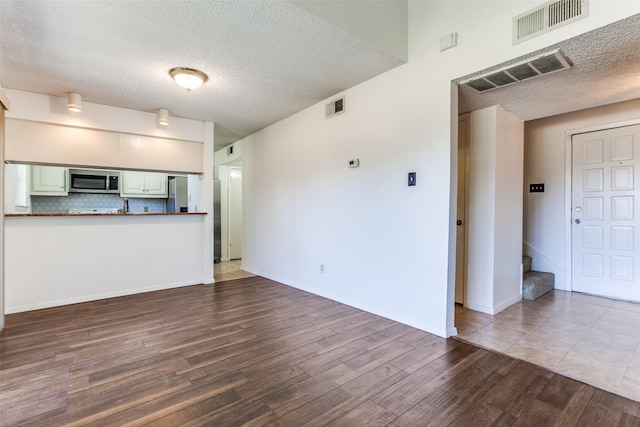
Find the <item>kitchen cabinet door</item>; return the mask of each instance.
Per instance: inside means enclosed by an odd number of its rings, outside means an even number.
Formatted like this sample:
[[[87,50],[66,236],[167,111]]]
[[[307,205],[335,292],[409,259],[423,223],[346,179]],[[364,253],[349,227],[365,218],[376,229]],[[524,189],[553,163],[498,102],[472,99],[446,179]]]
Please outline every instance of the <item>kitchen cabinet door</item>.
[[[32,178],[31,181],[31,195],[50,196],[68,196],[68,181],[67,176],[68,172],[68,168],[52,166],[41,166],[35,165],[31,167]]]
[[[126,171],[122,173],[122,179],[121,196],[126,197],[138,197],[146,195],[145,189],[146,189],[145,183],[146,173],[144,172]]]
[[[122,173],[122,184],[121,197],[156,198],[167,198],[167,174],[163,173],[145,172],[126,171]]]
[[[146,194],[161,197],[167,197],[167,174],[161,173],[154,173],[148,172],[146,175]]]

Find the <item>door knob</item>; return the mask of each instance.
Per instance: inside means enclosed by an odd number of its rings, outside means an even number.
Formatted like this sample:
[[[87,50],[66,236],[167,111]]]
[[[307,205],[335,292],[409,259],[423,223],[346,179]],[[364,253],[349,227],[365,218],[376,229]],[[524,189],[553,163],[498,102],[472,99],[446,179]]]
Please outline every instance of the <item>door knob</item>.
[[[459,219],[457,221],[457,226],[459,226],[463,225],[463,221]]]
[[[581,222],[581,220],[580,219],[576,219],[574,220],[575,224],[580,224]]]

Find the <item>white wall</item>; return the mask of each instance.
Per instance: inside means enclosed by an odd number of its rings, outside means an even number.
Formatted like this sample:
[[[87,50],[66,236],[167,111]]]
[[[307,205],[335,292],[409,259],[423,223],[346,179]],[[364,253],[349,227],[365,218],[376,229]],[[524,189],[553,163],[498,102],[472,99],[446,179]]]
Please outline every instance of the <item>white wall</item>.
[[[66,110],[67,99],[63,97],[48,96],[30,92],[8,89],[3,89],[11,101],[11,110],[7,111],[6,117],[92,129],[151,136],[193,141],[203,141],[203,122],[175,117],[170,117],[170,123],[168,127],[157,126],[157,115],[153,113],[115,107],[83,101],[81,113],[73,113]]]
[[[469,308],[491,314],[498,312],[521,299],[522,211],[523,141],[523,122],[500,107],[494,106],[470,113],[470,162],[468,224],[468,271],[465,304]]]
[[[9,217],[5,219],[6,245],[6,313],[12,313],[136,293],[202,283],[208,273],[204,269],[201,256],[205,238],[202,216],[104,216],[100,217]]]
[[[522,291],[522,271],[523,193],[524,121],[497,106],[496,175],[495,232],[494,289],[493,307],[494,313],[500,311],[521,299]]]
[[[495,240],[496,208],[496,143],[497,137],[496,133],[497,107],[492,107],[473,112],[470,116],[470,155],[469,200],[467,230],[468,234],[468,256],[467,261],[468,269],[465,305],[471,309],[492,314],[494,305],[494,268],[496,253],[494,249],[496,244]]]
[[[198,283],[213,283],[213,142],[214,127],[212,123],[172,118],[167,129],[155,129],[155,114],[83,102],[83,112],[78,116],[71,116],[57,108],[60,98],[17,91],[6,91],[12,100],[11,118],[39,122],[78,126],[95,129],[145,136],[159,136],[197,142],[202,146],[201,152],[203,169],[199,211],[207,214],[198,216],[92,217],[71,218],[15,217],[5,218],[6,238],[4,244],[6,309],[8,313],[69,303]],[[114,167],[127,167],[115,163]]]
[[[408,4],[406,0],[347,1],[334,0],[296,1],[290,0],[290,2],[362,38],[367,41],[377,45],[385,51],[403,60],[407,61],[407,33],[408,29],[407,16]]]
[[[528,122],[525,123],[524,212],[524,252],[533,257],[533,268],[540,271],[546,271],[555,273],[555,289],[570,290],[566,276],[567,272],[565,239],[569,219],[566,212],[566,196],[565,187],[571,172],[566,165],[566,139],[571,130],[620,123],[640,119],[640,99]],[[545,183],[545,193],[528,193],[528,184]]]
[[[409,4],[410,42],[410,62],[345,91],[347,109],[344,114],[324,120],[324,101],[244,139],[245,222],[244,265],[249,271],[442,335],[456,333],[453,324],[453,284],[451,272],[454,264],[455,202],[449,197],[456,192],[455,171],[457,139],[452,121],[457,123],[457,111],[450,81],[547,46],[555,42],[639,12],[640,4],[592,2],[590,18],[515,46],[511,46],[511,18],[537,2],[414,2]],[[440,53],[438,47],[440,36],[458,31],[459,43],[457,48]],[[406,187],[407,172],[417,171],[417,187]],[[359,158],[361,166],[355,170],[346,167],[349,158]],[[325,272],[320,274],[320,264],[325,264]]]

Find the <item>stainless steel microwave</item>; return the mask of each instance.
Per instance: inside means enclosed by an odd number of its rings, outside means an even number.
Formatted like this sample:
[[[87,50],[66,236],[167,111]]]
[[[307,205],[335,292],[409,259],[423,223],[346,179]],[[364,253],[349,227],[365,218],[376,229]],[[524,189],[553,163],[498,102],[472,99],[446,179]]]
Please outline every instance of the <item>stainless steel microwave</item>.
[[[120,172],[116,171],[89,169],[69,169],[69,192],[92,193],[120,193]]]

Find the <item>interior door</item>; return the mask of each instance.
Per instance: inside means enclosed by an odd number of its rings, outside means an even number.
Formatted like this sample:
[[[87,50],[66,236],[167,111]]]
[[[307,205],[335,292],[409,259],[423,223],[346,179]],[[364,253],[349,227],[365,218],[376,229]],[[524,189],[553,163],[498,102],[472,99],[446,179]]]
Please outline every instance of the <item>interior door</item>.
[[[468,197],[467,196],[468,167],[469,163],[469,114],[460,116],[458,123],[458,175],[457,204],[456,251],[455,302],[464,305],[464,295],[466,283],[467,258],[466,211]]]
[[[229,259],[238,259],[242,258],[242,170],[239,168],[230,168],[229,173],[229,233]]]
[[[640,125],[636,125],[574,135],[572,141],[572,287],[575,291],[628,300],[640,301],[639,259],[637,246],[640,241],[637,198],[640,181],[638,170],[640,150]]]

